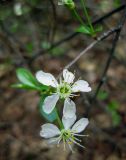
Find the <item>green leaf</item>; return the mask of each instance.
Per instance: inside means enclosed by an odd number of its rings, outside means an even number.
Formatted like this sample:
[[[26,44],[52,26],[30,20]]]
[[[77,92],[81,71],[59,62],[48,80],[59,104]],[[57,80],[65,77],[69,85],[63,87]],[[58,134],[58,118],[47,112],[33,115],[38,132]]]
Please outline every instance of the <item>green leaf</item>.
[[[20,68],[16,70],[17,76],[20,81],[21,82],[26,85],[31,87],[35,87],[39,84],[38,83],[37,81],[31,73],[31,71],[30,73],[27,69],[21,68]]]
[[[114,126],[118,126],[120,124],[121,120],[121,116],[115,111],[113,111],[112,113],[111,111],[112,117],[112,121]]]
[[[106,100],[108,97],[108,93],[105,91],[101,90],[98,94],[98,99],[101,100]]]
[[[20,83],[16,83],[18,84],[12,84],[11,87],[16,88],[25,89],[34,90],[35,89],[40,90],[39,87],[35,86],[34,87]]]
[[[39,83],[32,74],[32,73],[28,71],[29,70],[22,68],[20,68],[16,70],[17,76],[18,78],[21,83],[11,85],[12,87],[17,88],[28,89],[32,89],[41,91],[45,90],[44,91],[48,89],[49,87]]]
[[[100,32],[104,29],[103,28],[100,24],[99,26],[95,27],[95,33]]]
[[[44,49],[48,49],[52,46],[51,45],[49,42],[45,41],[43,41],[41,45],[42,48]]]
[[[117,110],[119,107],[119,103],[117,101],[113,100],[109,103],[108,108],[111,110]]]
[[[34,47],[32,42],[30,42],[26,44],[26,48],[27,52],[31,54],[33,50]]]
[[[44,101],[47,96],[48,95],[43,95],[40,100],[39,105],[39,109],[40,113],[46,120],[50,122],[54,122],[57,118],[57,113],[55,109],[49,114],[46,114],[43,110],[43,105]]]
[[[115,126],[119,125],[121,121],[121,117],[118,113],[117,109],[119,108],[119,103],[117,101],[113,100],[108,104],[107,108],[108,110],[111,114],[112,118],[112,122],[114,126]]]
[[[119,0],[114,0],[114,5],[115,7],[119,7],[121,5],[121,1]]]
[[[80,26],[74,31],[78,32],[92,35],[91,29],[87,26],[81,26],[83,25]]]

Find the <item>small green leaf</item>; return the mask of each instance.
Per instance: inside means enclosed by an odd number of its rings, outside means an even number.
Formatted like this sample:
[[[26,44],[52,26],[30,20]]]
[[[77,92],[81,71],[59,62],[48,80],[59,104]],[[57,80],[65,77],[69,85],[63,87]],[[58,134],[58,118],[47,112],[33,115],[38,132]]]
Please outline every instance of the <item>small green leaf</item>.
[[[102,90],[98,93],[98,99],[101,100],[106,100],[108,97],[108,93],[106,91]]]
[[[117,110],[119,107],[119,103],[117,101],[113,100],[109,103],[108,108],[111,110]]]
[[[40,100],[39,105],[39,109],[40,113],[46,120],[50,122],[54,122],[56,120],[57,116],[56,110],[54,109],[50,114],[46,114],[43,110],[43,105],[44,101],[47,96],[48,95],[44,96],[46,95],[43,95]]]
[[[27,52],[31,54],[33,50],[34,47],[32,42],[30,42],[26,44],[26,48]]]
[[[11,87],[16,88],[24,89],[31,90],[35,90],[33,89],[40,90],[39,87],[35,86],[34,87],[20,83],[16,83],[18,84],[12,84]]]
[[[121,5],[121,1],[119,0],[114,0],[114,5],[115,7],[119,7]]]
[[[37,81],[31,73],[31,71],[30,73],[27,69],[21,68],[20,68],[16,70],[17,76],[20,81],[21,82],[26,85],[33,87],[37,87],[35,86],[39,84],[38,83]]]
[[[28,71],[29,70],[22,68],[20,68],[16,70],[17,76],[19,80],[21,83],[11,85],[11,87],[17,88],[28,89],[32,89],[41,91],[45,90],[44,91],[48,89],[49,87],[39,83],[32,74],[32,73]]]
[[[113,111],[112,113],[111,111],[112,118],[112,122],[114,126],[118,126],[120,124],[121,120],[121,116],[115,111]]]
[[[49,42],[45,41],[43,41],[41,45],[42,48],[44,49],[48,49],[52,46],[51,45]]]
[[[87,26],[79,26],[76,30],[76,32],[78,32],[92,35],[91,29]]]
[[[100,32],[104,29],[103,28],[100,24],[99,26],[95,27],[95,33]]]
[[[121,121],[121,117],[118,113],[117,109],[119,108],[119,104],[116,100],[112,100],[108,105],[107,108],[108,110],[111,114],[112,118],[112,122],[114,126],[115,126],[119,125]]]

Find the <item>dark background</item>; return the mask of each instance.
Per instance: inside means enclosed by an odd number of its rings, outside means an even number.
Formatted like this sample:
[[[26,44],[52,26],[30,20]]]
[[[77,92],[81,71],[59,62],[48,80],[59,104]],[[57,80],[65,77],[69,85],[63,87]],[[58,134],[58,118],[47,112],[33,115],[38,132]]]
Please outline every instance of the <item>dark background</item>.
[[[99,83],[103,77],[101,77],[112,47],[113,36],[111,36],[105,40],[97,44],[93,49],[89,51],[74,64],[71,69],[72,73],[75,69],[77,79],[80,77],[89,82],[92,88],[92,92],[87,94],[82,94],[79,98],[75,99],[77,106],[77,111],[78,117],[86,116],[90,119],[90,123],[85,132],[90,135],[88,138],[83,138],[83,145],[87,148],[84,150],[75,146],[73,146],[75,153],[72,154],[68,151],[64,152],[62,145],[58,148],[55,146],[48,146],[44,140],[39,136],[40,126],[46,122],[39,113],[37,107],[39,100],[39,96],[37,92],[11,88],[10,86],[18,81],[16,75],[16,69],[19,67],[24,67],[30,70],[33,74],[38,70],[42,69],[46,72],[50,72],[56,76],[62,71],[63,67],[73,60],[80,52],[94,40],[92,37],[83,34],[79,34],[75,36],[74,31],[79,25],[78,21],[73,17],[68,9],[64,6],[58,6],[57,0],[21,0],[17,1],[11,0],[1,0],[0,3],[0,160],[54,160],[79,160],[126,160],[126,73],[126,24],[124,24],[114,56],[106,75],[107,80],[102,86],[97,97],[90,106],[88,103],[94,95]],[[94,21],[113,10],[123,5],[125,1],[89,0],[86,4],[92,20]],[[123,16],[124,14],[121,10],[98,24],[103,25],[103,31],[97,34],[97,36],[117,25]],[[76,4],[79,12],[85,21],[79,0],[78,0]],[[19,16],[15,9],[16,5],[21,6],[22,13]],[[53,44],[55,44],[52,49],[47,49]],[[67,37],[64,41],[64,37]]]

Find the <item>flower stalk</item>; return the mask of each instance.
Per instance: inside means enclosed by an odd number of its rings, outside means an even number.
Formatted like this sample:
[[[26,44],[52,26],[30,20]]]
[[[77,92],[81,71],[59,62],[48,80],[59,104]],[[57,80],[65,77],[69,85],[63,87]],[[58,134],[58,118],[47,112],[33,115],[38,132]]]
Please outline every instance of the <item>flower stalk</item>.
[[[63,129],[64,127],[60,118],[57,108],[55,106],[56,118],[56,119],[60,127],[60,129]]]
[[[90,19],[87,9],[85,5],[85,0],[81,0],[81,1],[83,8],[84,14],[86,17],[89,25],[92,32],[93,34],[95,32]]]

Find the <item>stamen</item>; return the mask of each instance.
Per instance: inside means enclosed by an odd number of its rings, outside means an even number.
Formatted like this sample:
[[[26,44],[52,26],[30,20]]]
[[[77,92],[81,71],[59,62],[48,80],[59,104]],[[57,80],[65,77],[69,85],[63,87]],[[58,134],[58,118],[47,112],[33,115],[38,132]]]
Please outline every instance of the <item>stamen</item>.
[[[59,144],[62,138],[60,135],[58,142],[57,143],[57,144],[59,148]]]
[[[79,96],[80,96],[80,94],[76,94],[72,93],[69,95],[74,97],[75,95],[76,97]]]
[[[65,140],[63,136],[63,141],[64,147],[64,151],[66,151],[66,149]]]
[[[73,154],[74,152],[71,146],[68,142],[69,141],[66,141],[68,145],[68,146],[70,149]]]
[[[75,136],[74,139],[80,142],[81,142],[83,141],[77,138]]]
[[[83,148],[86,148],[84,146],[74,140],[70,138],[71,141],[74,141],[72,142],[79,146]]]
[[[89,137],[89,135],[85,135],[77,134],[73,133],[73,135],[81,137]]]

